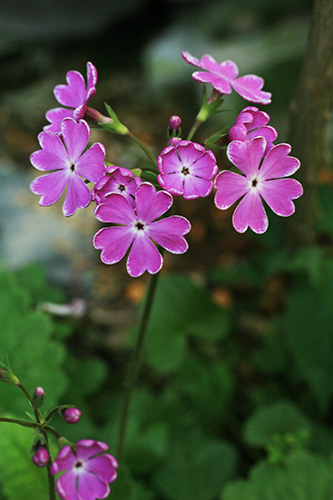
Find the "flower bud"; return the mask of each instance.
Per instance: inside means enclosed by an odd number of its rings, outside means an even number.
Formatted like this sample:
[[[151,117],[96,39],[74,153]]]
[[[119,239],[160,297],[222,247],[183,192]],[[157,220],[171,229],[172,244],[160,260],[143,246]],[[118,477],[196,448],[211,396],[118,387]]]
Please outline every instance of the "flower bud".
[[[171,133],[178,130],[181,124],[181,119],[179,116],[175,115],[174,115],[170,117],[169,122],[169,128]]]
[[[62,415],[65,421],[70,424],[78,423],[80,419],[81,415],[81,411],[79,409],[72,407],[74,408],[67,408],[67,409],[63,411]]]
[[[32,401],[33,403],[34,408],[39,408],[42,404],[44,399],[45,393],[44,389],[41,387],[39,386],[35,388]]]
[[[173,146],[177,146],[175,145],[182,140],[180,137],[171,137],[168,144]]]
[[[45,447],[41,446],[39,446],[35,452],[32,458],[33,463],[38,467],[45,467],[50,459],[49,454]]]
[[[1,362],[0,373],[0,381],[12,385],[18,385],[20,384],[19,380],[9,367],[8,367],[2,363]]]

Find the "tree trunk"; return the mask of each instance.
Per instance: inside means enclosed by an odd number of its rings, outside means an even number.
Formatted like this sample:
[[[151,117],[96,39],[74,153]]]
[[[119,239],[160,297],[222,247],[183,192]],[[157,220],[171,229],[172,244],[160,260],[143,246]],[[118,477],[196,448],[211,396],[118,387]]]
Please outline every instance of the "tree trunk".
[[[318,200],[318,175],[320,170],[330,163],[330,154],[327,135],[328,123],[333,100],[333,0],[315,0],[313,13],[309,31],[308,44],[296,93],[291,105],[289,140],[292,146],[292,155],[298,157],[301,162],[301,167],[295,177],[302,183],[304,190],[303,196],[296,201],[296,213],[289,219],[287,233],[288,241],[296,246],[312,245],[316,243],[316,219],[319,211]]]

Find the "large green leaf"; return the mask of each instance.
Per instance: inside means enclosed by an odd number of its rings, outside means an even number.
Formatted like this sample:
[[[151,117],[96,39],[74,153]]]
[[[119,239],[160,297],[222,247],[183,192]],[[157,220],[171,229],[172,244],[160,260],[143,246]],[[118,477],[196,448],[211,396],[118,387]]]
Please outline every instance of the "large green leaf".
[[[272,465],[266,462],[261,463],[252,469],[249,479],[245,480],[237,480],[227,485],[224,489],[220,500],[330,500],[333,496],[333,461],[298,449],[291,454],[283,465]]]
[[[161,373],[169,372],[178,368],[182,362],[186,346],[186,337],[193,336],[206,340],[217,340],[225,337],[229,331],[230,323],[228,314],[222,309],[212,302],[208,293],[205,289],[194,284],[188,277],[180,275],[169,275],[161,277],[157,288],[156,295],[148,328],[146,346],[146,353],[148,361],[155,370]]]
[[[53,339],[54,326],[51,320],[47,315],[33,309],[31,303],[31,297],[28,291],[21,286],[13,274],[0,269],[0,331],[1,361],[6,363],[7,358],[12,369],[31,394],[35,387],[41,385],[45,389],[46,395],[45,401],[47,405],[53,406],[67,385],[67,380],[62,368],[66,352],[61,343]],[[0,411],[21,412],[29,409],[26,400],[16,387],[1,384]]]

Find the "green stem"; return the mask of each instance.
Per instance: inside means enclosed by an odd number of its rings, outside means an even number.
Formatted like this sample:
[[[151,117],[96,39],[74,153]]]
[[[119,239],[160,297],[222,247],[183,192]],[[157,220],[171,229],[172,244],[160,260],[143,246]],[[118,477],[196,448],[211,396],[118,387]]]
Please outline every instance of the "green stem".
[[[189,141],[193,139],[192,138],[199,127],[203,122],[199,119],[197,117],[187,137],[188,142]]]
[[[118,461],[121,459],[124,449],[127,427],[130,414],[130,408],[140,364],[141,354],[147,329],[148,322],[150,315],[155,294],[159,273],[151,275],[150,281],[145,301],[144,307],[140,321],[137,339],[131,365],[129,370],[127,382],[125,389],[125,393],[124,402],[120,419],[120,427],[118,437],[117,452],[116,456]]]
[[[30,395],[24,386],[20,383],[18,383],[17,386],[23,391],[29,402],[34,411],[35,417],[37,422],[40,423],[40,414],[38,410],[39,409],[34,408],[33,402],[30,396]]]
[[[149,159],[152,164],[153,164],[156,171],[157,171],[156,162],[156,160],[145,145],[131,132],[130,133],[129,129],[127,135],[133,139],[136,143],[143,151]]]
[[[0,422],[14,423],[25,427],[35,428],[38,427],[38,424],[32,422],[28,422],[23,420],[11,418],[4,417],[0,417]]]

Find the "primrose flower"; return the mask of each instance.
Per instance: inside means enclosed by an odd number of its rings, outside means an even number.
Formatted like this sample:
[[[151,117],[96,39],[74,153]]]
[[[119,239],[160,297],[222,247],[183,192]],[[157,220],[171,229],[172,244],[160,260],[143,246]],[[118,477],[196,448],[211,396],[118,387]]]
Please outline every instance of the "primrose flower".
[[[105,175],[97,182],[92,191],[92,199],[98,204],[102,203],[106,195],[112,192],[122,194],[129,202],[133,207],[135,204],[135,192],[136,188],[142,181],[139,177],[135,177],[132,171],[125,168],[113,166],[105,167]]]
[[[205,197],[209,195],[213,186],[213,180],[218,170],[216,163],[216,159],[213,153],[207,150],[201,145],[186,140],[182,140],[167,146],[161,153],[157,160],[158,169],[159,169],[158,181],[162,188],[175,195],[182,195],[186,199],[192,199],[200,197]]]
[[[112,455],[104,453],[108,449],[108,445],[102,442],[90,440],[82,440],[76,443],[75,451],[68,445],[62,448],[58,454],[51,467],[51,474],[55,475],[61,472],[66,471],[56,480],[56,487],[60,498],[67,500],[88,500],[103,499],[107,497],[110,492],[109,483],[114,482],[117,477],[116,469],[118,465],[117,461]]]
[[[127,270],[130,276],[137,277],[147,271],[152,274],[159,272],[163,264],[163,257],[153,242],[174,254],[184,254],[188,248],[188,244],[183,236],[189,232],[191,227],[189,221],[181,216],[172,216],[159,219],[171,206],[173,202],[172,196],[164,191],[157,191],[153,185],[148,182],[144,182],[137,187],[135,197],[136,204],[134,209],[125,197],[117,193],[108,194],[102,203],[96,207],[95,214],[98,220],[116,225],[101,229],[94,235],[93,244],[96,249],[101,249],[101,260],[106,264],[113,264],[120,261],[129,250],[127,262]]]
[[[292,200],[300,197],[303,192],[302,186],[297,180],[284,178],[295,173],[301,164],[297,158],[289,156],[291,149],[290,144],[282,143],[274,146],[265,157],[266,141],[264,137],[257,137],[248,142],[233,141],[228,145],[227,154],[230,161],[243,173],[241,174],[229,171],[223,171],[218,174],[215,180],[215,186],[217,190],[215,197],[215,205],[220,209],[224,210],[233,205],[237,200],[241,199],[233,215],[232,221],[235,229],[242,234],[248,227],[257,233],[264,233],[268,226],[268,220],[262,200],[278,215],[286,217],[294,214],[295,208]]]
[[[67,72],[66,77],[67,84],[63,84],[57,85],[54,89],[54,94],[57,100],[62,106],[66,106],[66,108],[60,107],[54,108],[48,111],[45,115],[50,124],[45,126],[44,129],[56,133],[61,133],[61,123],[63,119],[68,117],[73,118],[78,121],[84,117],[87,103],[96,92],[97,74],[97,69],[91,62],[87,62],[87,86],[85,83],[83,76],[77,71],[71,71]]]
[[[252,74],[238,77],[239,71],[237,66],[233,61],[227,60],[221,63],[217,63],[215,59],[210,55],[206,54],[200,60],[192,56],[188,51],[182,52],[183,59],[190,64],[198,67],[205,71],[197,71],[192,74],[193,78],[198,81],[211,84],[216,91],[221,94],[230,94],[233,88],[241,97],[248,101],[256,103],[267,104],[271,103],[271,93],[267,92],[261,90],[264,84],[264,80],[260,77]]]
[[[265,156],[273,146],[278,134],[275,128],[266,124],[271,120],[268,113],[258,110],[258,108],[249,106],[243,109],[237,118],[234,126],[229,130],[229,136],[232,141],[235,140],[248,141],[256,137],[263,136],[266,142]]]
[[[65,118],[62,123],[61,128],[62,140],[57,134],[47,131],[41,132],[38,137],[41,148],[30,156],[31,163],[38,170],[51,172],[33,180],[29,188],[33,193],[41,196],[39,204],[44,207],[56,203],[67,187],[66,195],[63,207],[63,214],[67,217],[73,215],[77,208],[84,208],[88,206],[91,200],[91,193],[83,178],[95,183],[104,175],[104,169],[105,147],[99,143],[94,143],[87,151],[83,152],[88,144],[90,132],[88,124],[83,120],[77,122],[71,118]]]

